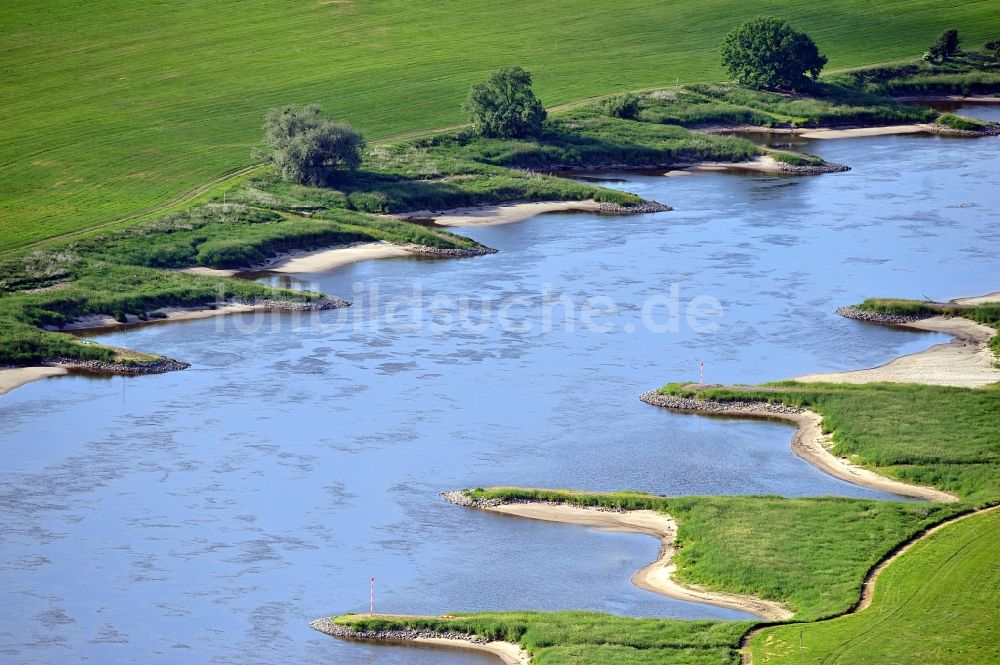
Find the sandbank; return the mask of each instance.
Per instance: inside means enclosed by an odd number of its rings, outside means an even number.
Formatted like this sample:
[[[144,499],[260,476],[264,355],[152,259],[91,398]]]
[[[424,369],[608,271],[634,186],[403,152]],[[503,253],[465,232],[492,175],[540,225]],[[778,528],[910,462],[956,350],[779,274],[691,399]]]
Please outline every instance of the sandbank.
[[[391,216],[404,221],[415,219],[433,219],[437,226],[450,227],[490,226],[522,221],[543,213],[576,211],[585,212],[596,212],[601,210],[601,204],[593,200],[574,201],[523,202],[495,205],[475,206],[436,211],[425,210],[395,215]]]
[[[405,246],[380,241],[314,250],[299,250],[282,253],[265,262],[241,269],[214,269],[200,266],[182,269],[179,271],[197,275],[217,277],[230,277],[242,272],[265,271],[283,273],[312,273],[329,271],[347,265],[365,260],[409,256],[414,256]]]
[[[837,129],[821,128],[805,130],[797,133],[801,138],[810,139],[837,139],[881,136],[902,134],[931,133],[935,130],[929,125],[921,124],[907,124],[890,126]]]
[[[14,389],[28,383],[48,377],[68,374],[68,369],[58,366],[32,366],[28,367],[0,367],[0,395],[4,395]]]
[[[899,327],[921,331],[942,332],[954,335],[955,339],[948,343],[936,345],[923,351],[900,357],[874,368],[842,372],[816,373],[795,377],[795,381],[846,383],[856,384],[877,382],[908,383],[976,388],[1000,381],[1000,368],[995,367],[997,360],[989,346],[989,340],[998,332],[991,327],[960,317],[944,317],[938,316],[906,324]],[[992,299],[992,295],[956,300],[960,304],[970,304],[983,298]]]

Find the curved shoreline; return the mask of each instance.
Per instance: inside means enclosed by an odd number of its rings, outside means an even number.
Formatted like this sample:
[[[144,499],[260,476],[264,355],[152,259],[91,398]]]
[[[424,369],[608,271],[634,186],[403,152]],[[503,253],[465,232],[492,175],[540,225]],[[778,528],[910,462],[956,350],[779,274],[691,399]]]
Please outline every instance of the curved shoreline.
[[[865,322],[923,332],[943,332],[955,337],[949,342],[935,345],[921,351],[898,357],[876,367],[842,372],[814,373],[794,377],[794,381],[845,383],[855,384],[880,382],[899,383],[913,383],[971,388],[979,388],[1000,381],[1000,368],[995,366],[997,360],[989,346],[990,339],[998,333],[994,328],[960,317],[937,316],[913,320],[897,320],[893,317],[883,321],[875,317],[864,318],[849,316]],[[992,295],[959,299],[955,303],[983,302],[982,298],[991,298]]]
[[[449,492],[441,495],[449,502],[508,516],[591,527],[609,531],[637,533],[654,537],[660,541],[660,549],[656,560],[636,572],[630,579],[635,586],[644,590],[678,600],[711,605],[746,612],[770,621],[785,621],[795,614],[782,603],[753,596],[708,590],[699,586],[682,584],[675,579],[676,565],[673,561],[677,529],[677,523],[670,515],[650,510],[615,511],[557,503],[542,502],[482,503],[463,499],[461,493]]]
[[[128,315],[126,324],[111,317],[99,315],[84,317],[61,327],[45,327],[45,329],[57,332],[112,331],[130,326],[135,327],[237,314],[264,312],[313,312],[350,306],[349,302],[336,298],[320,298],[312,301],[263,300],[252,304],[227,302],[200,307],[162,308],[156,311],[166,314],[161,318],[153,318],[143,321],[134,315]],[[188,364],[168,358],[161,357],[154,360],[129,364],[68,358],[49,358],[39,365],[0,367],[0,396],[28,383],[50,377],[61,376],[76,371],[107,375],[146,375],[186,369]]]
[[[774,174],[793,175],[818,175],[843,172],[851,170],[849,166],[825,161],[821,164],[813,165],[794,165],[781,162],[769,155],[763,155],[753,160],[738,162],[704,162],[690,167],[690,171],[697,172],[728,171],[743,172],[748,171]]]
[[[4,395],[13,390],[29,383],[53,376],[61,376],[69,373],[68,369],[55,365],[39,365],[41,366],[7,367],[0,367],[0,395]]]
[[[488,653],[497,657],[505,665],[531,665],[531,656],[517,644],[503,641],[488,641],[475,635],[462,633],[451,633],[441,634],[430,631],[410,630],[396,630],[373,632],[357,632],[346,626],[337,624],[330,618],[322,618],[310,622],[310,627],[318,631],[336,638],[355,641],[388,644],[414,644],[438,647],[462,649]],[[373,615],[377,618],[395,619],[406,618],[398,615]]]
[[[837,478],[859,486],[902,496],[930,501],[947,502],[956,502],[960,500],[957,496],[934,488],[906,483],[886,477],[830,452],[831,437],[822,433],[822,416],[814,411],[765,402],[720,402],[661,395],[656,391],[648,391],[640,395],[640,400],[651,405],[699,415],[785,420],[797,424],[797,429],[792,438],[791,447],[794,453],[822,471]]]
[[[896,546],[882,557],[866,574],[862,582],[861,594],[854,606],[841,613],[822,620],[827,621],[850,615],[862,611],[871,605],[879,576],[889,565],[906,553],[918,542],[959,521],[987,513],[1000,507],[1000,505],[994,505],[952,516],[936,524],[924,528]],[[765,623],[753,627],[742,636],[738,645],[741,665],[752,665],[753,661],[749,642],[759,633],[775,625],[771,623]]]
[[[550,201],[517,201],[504,203],[462,207],[435,211],[425,210],[394,214],[387,216],[402,221],[433,222],[434,226],[457,228],[502,225],[526,220],[541,214],[560,212],[585,212],[618,216],[670,211],[672,207],[648,200],[630,207],[598,202],[592,199],[580,200]]]

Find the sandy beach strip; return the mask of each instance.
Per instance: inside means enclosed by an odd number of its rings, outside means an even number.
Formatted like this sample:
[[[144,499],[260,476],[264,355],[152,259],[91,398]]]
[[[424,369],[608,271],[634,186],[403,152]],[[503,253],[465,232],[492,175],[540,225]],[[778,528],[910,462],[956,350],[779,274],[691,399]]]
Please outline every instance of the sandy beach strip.
[[[214,308],[204,307],[182,307],[162,308],[155,311],[166,314],[165,318],[151,318],[146,321],[142,321],[135,315],[127,315],[125,323],[120,322],[110,316],[98,315],[82,317],[61,327],[45,326],[46,330],[61,332],[68,332],[90,330],[116,329],[131,326],[150,325],[160,323],[193,320],[227,315],[261,311],[267,311],[267,305],[256,305],[232,303],[217,304]]]
[[[991,327],[960,317],[933,317],[900,326],[918,331],[941,332],[953,335],[955,339],[948,343],[936,345],[926,350],[894,359],[883,365],[874,368],[842,372],[806,374],[793,379],[802,382],[824,382],[857,384],[878,382],[907,383],[976,388],[1000,381],[1000,368],[995,366],[997,360],[989,347],[989,341],[998,332]],[[964,299],[962,304],[970,304],[983,298],[992,299],[995,294]]]
[[[466,207],[437,211],[424,210],[390,216],[403,221],[415,219],[433,219],[436,225],[444,227],[466,227],[499,225],[522,221],[543,213],[562,212],[600,212],[601,204],[593,200],[572,201],[522,202],[504,204]]]
[[[691,167],[690,171],[755,171],[769,173],[778,173],[782,172],[782,167],[780,163],[772,157],[765,155],[750,161],[738,162],[704,162]]]
[[[949,301],[952,303],[960,305],[977,305],[987,303],[996,303],[1000,304],[1000,291],[978,296],[958,298]]]
[[[707,401],[660,395],[653,390],[639,396],[643,402],[684,413],[692,413],[701,415],[786,420],[797,424],[797,429],[792,439],[791,448],[795,454],[828,474],[856,485],[901,496],[931,501],[946,502],[957,502],[960,497],[930,487],[907,483],[892,479],[856,464],[845,458],[834,455],[831,451],[833,444],[831,436],[822,432],[822,415],[810,410],[787,407],[761,402],[727,402]]]
[[[793,617],[793,612],[781,603],[755,597],[714,591],[691,585],[683,585],[674,579],[676,565],[672,562],[677,529],[676,523],[669,515],[649,510],[615,512],[563,504],[535,503],[516,503],[484,508],[490,512],[525,518],[579,525],[614,531],[645,534],[659,539],[661,543],[658,559],[634,574],[631,581],[639,588],[675,599],[712,605],[747,612],[768,620],[785,620]]]
[[[12,390],[28,383],[48,377],[68,374],[68,369],[58,366],[31,366],[29,367],[0,367],[0,395],[4,395]]]
[[[436,638],[417,638],[412,641],[417,643],[448,648],[454,648],[488,653],[497,657],[505,665],[531,665],[530,655],[514,643],[495,641],[484,643],[476,643],[458,639]]]
[[[827,128],[810,129],[796,133],[802,138],[809,139],[834,139],[853,138],[922,133],[933,133],[934,129],[930,125],[920,124],[907,124],[905,125],[898,125],[875,127],[868,127],[837,129]]]
[[[222,277],[231,277],[241,272],[251,272],[262,271],[284,273],[313,273],[330,271],[357,262],[373,259],[413,256],[405,246],[380,241],[314,250],[300,250],[282,253],[263,263],[239,269],[216,269],[198,266],[179,270],[186,273],[203,276]]]
[[[252,270],[258,270],[283,273],[313,273],[329,271],[364,260],[415,256],[406,247],[382,241],[311,251],[291,252],[283,254],[273,260],[259,266],[255,266]]]
[[[856,485],[897,495],[930,501],[945,502],[956,502],[960,500],[958,496],[930,487],[912,484],[892,479],[856,464],[845,458],[834,455],[830,450],[833,445],[831,435],[822,433],[822,416],[814,411],[806,410],[799,414],[767,415],[796,422],[798,428],[792,440],[792,450],[799,456],[828,474]]]

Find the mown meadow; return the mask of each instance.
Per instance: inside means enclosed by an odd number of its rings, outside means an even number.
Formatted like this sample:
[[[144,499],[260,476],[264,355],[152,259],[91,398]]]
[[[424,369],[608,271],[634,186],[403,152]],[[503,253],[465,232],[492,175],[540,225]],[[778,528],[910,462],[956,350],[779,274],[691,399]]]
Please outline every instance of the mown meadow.
[[[929,0],[906,0],[890,7],[857,0],[812,3],[760,0],[734,5],[720,0],[671,4],[642,0],[624,6],[585,0],[553,4],[530,0],[496,4],[456,0],[427,4],[395,0],[293,3],[265,0],[228,3],[179,2],[130,5],[102,0],[84,4],[60,0],[39,5],[17,0],[0,5],[0,104],[4,129],[0,147],[0,252],[104,224],[132,222],[190,204],[244,174],[266,109],[292,103],[320,102],[334,117],[353,123],[372,140],[452,126],[466,121],[460,107],[470,85],[501,65],[519,64],[534,72],[538,94],[548,107],[625,91],[723,79],[717,47],[723,35],[742,20],[761,14],[780,15],[811,34],[829,58],[831,70],[917,57],[944,27],[957,27],[970,47],[995,38],[996,4],[987,0],[945,5]]]
[[[1000,566],[996,566],[996,554],[1000,545],[1000,511],[995,510],[956,522],[918,542],[879,576],[871,606],[863,612],[817,623],[768,628],[755,635],[749,643],[754,663],[805,665],[834,662],[850,665],[867,665],[873,663],[932,663],[939,665],[987,664],[1000,662],[1000,644],[995,637],[997,590],[1000,586]]]

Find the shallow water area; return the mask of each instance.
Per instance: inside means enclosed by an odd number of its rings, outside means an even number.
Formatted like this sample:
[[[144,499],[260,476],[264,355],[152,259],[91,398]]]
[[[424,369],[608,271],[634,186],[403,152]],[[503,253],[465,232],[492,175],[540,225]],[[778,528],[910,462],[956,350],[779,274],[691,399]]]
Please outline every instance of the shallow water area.
[[[101,662],[487,663],[490,658],[460,652],[368,646],[334,640],[310,630],[306,622],[322,614],[368,611],[368,576],[375,575],[377,611],[426,614],[489,609],[591,609],[638,616],[739,619],[739,613],[664,599],[631,587],[629,577],[657,555],[654,539],[493,515],[446,505],[436,493],[454,488],[509,484],[601,490],[633,489],[665,494],[767,493],[890,498],[830,478],[790,453],[790,425],[677,415],[639,403],[638,393],[670,380],[697,380],[704,361],[706,382],[753,382],[875,365],[948,338],[876,327],[836,317],[834,308],[876,295],[945,299],[1000,289],[1000,137],[970,141],[921,136],[891,136],[809,143],[808,150],[853,167],[851,172],[804,178],[706,173],[680,179],[617,173],[610,184],[674,206],[673,212],[627,218],[561,213],[503,226],[461,229],[501,253],[463,260],[388,259],[354,264],[328,274],[264,277],[294,288],[316,288],[355,302],[351,308],[308,315],[250,313],[101,334],[98,340],[186,360],[190,370],[136,379],[67,377],[30,384],[0,398],[4,467],[0,475],[0,659],[18,663]]]

